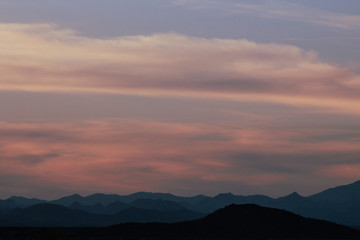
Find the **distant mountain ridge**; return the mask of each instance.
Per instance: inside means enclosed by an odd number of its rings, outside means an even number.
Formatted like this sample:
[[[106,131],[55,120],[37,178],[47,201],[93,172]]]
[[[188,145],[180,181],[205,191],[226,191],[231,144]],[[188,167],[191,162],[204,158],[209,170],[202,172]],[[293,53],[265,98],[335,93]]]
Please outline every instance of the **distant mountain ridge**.
[[[350,203],[355,202],[360,203],[360,181],[357,181],[353,183],[348,185],[344,185],[328,189],[319,193],[313,195],[309,197],[311,199],[315,201],[324,201],[340,203]]]
[[[202,218],[196,220],[173,223],[147,222],[149,223],[123,223],[109,227],[97,228],[6,228],[0,228],[0,239],[8,239],[15,240],[26,239],[30,240],[43,239],[91,240],[140,239],[159,240],[166,239],[181,240],[186,239],[190,240],[209,239],[217,240],[252,239],[360,239],[360,232],[354,229],[325,221],[306,218],[284,210],[262,207],[254,204],[234,205],[234,204],[218,210]],[[74,213],[70,213],[73,217],[79,217]],[[69,218],[69,213],[63,214]]]
[[[131,207],[113,214],[95,214],[80,210],[71,209],[60,205],[45,203],[41,203],[23,209],[21,208],[17,208],[0,215],[0,226],[3,227],[102,227],[127,222],[160,222],[169,223],[197,219],[203,217],[204,214],[191,211],[185,209],[177,210],[162,211],[151,209],[146,209]]]
[[[184,204],[193,204],[203,199],[210,198],[206,196],[202,195],[191,197],[186,197],[176,196],[172,194],[168,193],[161,193],[141,192],[137,192],[137,193],[126,195],[106,194],[98,193],[83,197],[78,194],[68,196],[55,200],[49,202],[66,206],[70,206],[73,202],[77,202],[83,205],[93,205],[99,203],[105,206],[115,202],[131,203],[137,200],[141,199],[164,200],[176,202]]]
[[[168,193],[162,193],[140,192],[124,196],[113,194],[94,194],[84,197],[78,194],[68,196],[52,201],[47,201],[39,199],[29,199],[22,197],[14,197],[4,200],[0,200],[0,213],[1,215],[16,208],[25,208],[44,203],[48,203],[60,205],[73,210],[80,210],[91,214],[112,215],[116,214],[127,209],[136,208],[147,210],[153,210],[166,212],[186,210],[191,212],[207,214],[231,204],[257,204],[262,206],[287,210],[303,216],[327,220],[342,224],[354,226],[360,226],[360,180],[351,184],[335,187],[307,197],[302,196],[295,192],[283,197],[273,198],[262,195],[253,195],[249,196],[235,195],[231,193],[221,193],[214,197],[200,195],[192,197],[184,197],[178,196]]]

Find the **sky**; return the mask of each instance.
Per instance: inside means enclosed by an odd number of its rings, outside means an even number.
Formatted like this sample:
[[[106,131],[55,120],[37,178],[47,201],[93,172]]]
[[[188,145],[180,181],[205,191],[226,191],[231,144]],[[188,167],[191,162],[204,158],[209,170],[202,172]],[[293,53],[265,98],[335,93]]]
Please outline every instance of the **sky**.
[[[332,187],[357,181],[360,177],[360,24],[360,1],[354,0],[130,0],[0,0],[0,198],[4,199],[14,195],[51,199],[75,193],[86,195],[97,193],[129,194],[140,191],[167,192],[184,196],[203,194],[213,196],[219,193],[230,192],[243,195],[262,194],[277,197],[294,192],[307,196]]]

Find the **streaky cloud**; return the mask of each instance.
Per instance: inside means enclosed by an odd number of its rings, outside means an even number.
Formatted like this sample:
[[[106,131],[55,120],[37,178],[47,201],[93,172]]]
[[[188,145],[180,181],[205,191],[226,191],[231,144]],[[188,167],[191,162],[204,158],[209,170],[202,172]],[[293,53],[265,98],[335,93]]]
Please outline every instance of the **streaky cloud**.
[[[71,30],[62,29],[52,24],[23,25],[19,24],[1,24],[1,38],[0,67],[3,77],[0,81],[2,90],[14,90],[56,92],[96,92],[116,94],[196,97],[232,99],[238,101],[268,101],[286,104],[316,106],[358,114],[360,81],[357,74],[348,69],[323,62],[319,60],[316,53],[312,51],[305,51],[295,46],[275,44],[261,44],[242,39],[211,39],[191,37],[175,33],[157,34],[145,36],[124,36],[107,40],[82,37]]]
[[[111,192],[118,191],[129,192],[149,190],[156,191],[175,191],[179,193],[194,192],[199,189],[208,194],[214,194],[225,189],[243,187],[254,192],[261,190],[267,194],[274,190],[270,186],[285,190],[288,180],[306,186],[307,192],[318,187],[313,185],[313,178],[322,183],[333,177],[356,180],[358,176],[358,163],[360,142],[352,139],[344,140],[335,138],[327,139],[326,137],[315,142],[303,141],[328,134],[329,130],[309,129],[305,132],[302,128],[276,129],[251,128],[244,125],[239,126],[196,123],[181,123],[126,119],[115,119],[111,120],[53,123],[31,123],[27,124],[0,122],[0,132],[6,132],[6,138],[1,138],[0,157],[0,176],[10,176],[19,179],[12,184],[14,190],[21,193],[51,188],[68,192],[80,190],[84,192]],[[342,135],[347,134],[351,131],[338,130],[335,134]],[[8,186],[2,186],[0,190],[9,192]],[[309,175],[309,179],[302,179],[305,174]],[[28,186],[25,191],[22,186]]]
[[[360,30],[360,15],[352,15],[327,11],[304,6],[301,4],[277,0],[273,1],[265,0],[255,2],[257,3],[250,2],[252,3],[237,1],[202,0],[178,0],[173,3],[182,6],[188,7],[194,10],[200,10],[213,9],[223,11],[229,14],[242,14],[255,16],[267,19],[275,19],[307,23],[328,27],[352,30]]]

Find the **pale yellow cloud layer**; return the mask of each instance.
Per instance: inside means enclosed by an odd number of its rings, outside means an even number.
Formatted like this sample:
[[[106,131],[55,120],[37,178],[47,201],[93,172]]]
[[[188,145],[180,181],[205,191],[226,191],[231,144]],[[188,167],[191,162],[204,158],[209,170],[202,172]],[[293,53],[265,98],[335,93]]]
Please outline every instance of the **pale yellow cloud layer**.
[[[306,51],[294,46],[271,44],[261,44],[245,40],[195,38],[174,33],[143,36],[127,36],[111,39],[94,39],[78,36],[74,31],[61,29],[55,25],[47,24],[24,25],[14,24],[0,24],[0,88],[4,90],[82,92],[90,92],[171,97],[217,98],[239,101],[262,101],[294,105],[324,107],[335,110],[359,114],[360,96],[359,76],[347,69],[320,61],[314,52]]]

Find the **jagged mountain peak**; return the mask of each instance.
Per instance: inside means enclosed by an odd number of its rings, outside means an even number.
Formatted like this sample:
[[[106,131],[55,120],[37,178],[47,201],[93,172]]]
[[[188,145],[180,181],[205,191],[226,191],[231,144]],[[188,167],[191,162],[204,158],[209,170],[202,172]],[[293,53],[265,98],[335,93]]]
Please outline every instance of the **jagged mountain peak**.
[[[217,199],[226,199],[234,197],[235,195],[230,192],[226,193],[221,193],[215,196],[214,198]]]
[[[290,194],[282,198],[294,199],[303,198],[305,198],[299,194],[300,193],[294,192]]]
[[[67,198],[82,198],[84,197],[79,194],[71,194],[73,195],[69,195],[62,198],[62,199]]]
[[[290,196],[302,196],[296,192],[294,192],[289,195]]]
[[[71,194],[73,195],[69,195],[56,200],[51,201],[51,203],[58,204],[65,206],[69,206],[70,205],[74,202],[76,201],[80,203],[81,203],[81,200],[85,198],[84,197],[78,194]]]

